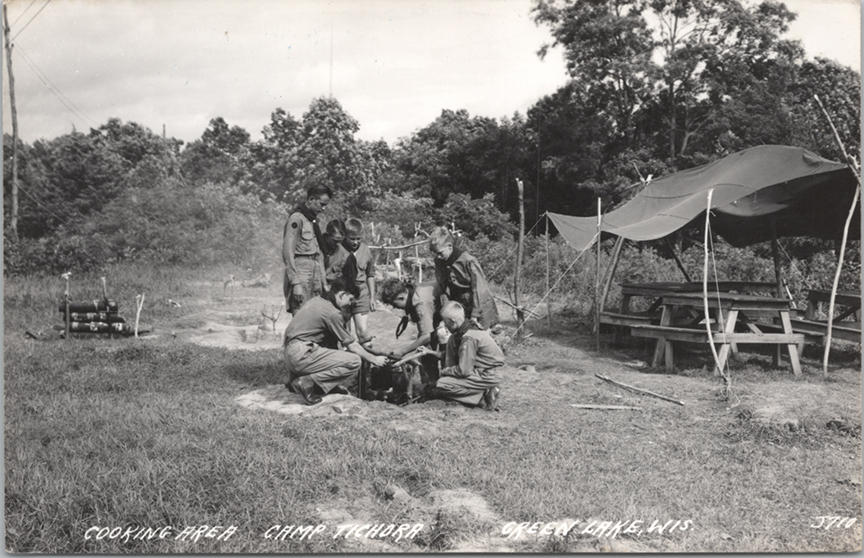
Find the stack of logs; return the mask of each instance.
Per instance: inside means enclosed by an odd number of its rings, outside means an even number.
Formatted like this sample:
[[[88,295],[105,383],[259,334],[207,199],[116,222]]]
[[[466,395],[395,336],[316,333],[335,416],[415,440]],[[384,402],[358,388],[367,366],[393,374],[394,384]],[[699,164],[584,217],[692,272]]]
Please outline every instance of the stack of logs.
[[[119,315],[118,304],[108,299],[105,278],[102,277],[103,299],[80,302],[72,302],[69,298],[69,274],[65,274],[66,284],[66,292],[59,309],[63,318],[67,337],[71,333],[106,333],[113,337],[113,334],[126,335],[132,335],[134,332],[123,317]]]
[[[127,335],[132,334],[131,327],[125,323],[125,319],[119,315],[117,302],[105,300],[94,300],[83,302],[68,302],[68,315],[67,314],[67,305],[65,301],[60,305],[60,311],[63,316],[69,332],[74,333],[103,333]]]

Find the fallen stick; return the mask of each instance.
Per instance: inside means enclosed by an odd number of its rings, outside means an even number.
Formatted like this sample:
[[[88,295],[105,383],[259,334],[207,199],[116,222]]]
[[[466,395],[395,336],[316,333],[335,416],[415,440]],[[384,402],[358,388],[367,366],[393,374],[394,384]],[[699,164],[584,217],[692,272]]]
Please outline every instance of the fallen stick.
[[[615,381],[599,374],[595,374],[596,377],[613,384],[636,392],[648,395],[684,406],[684,402],[662,395],[646,390]]]
[[[642,411],[641,407],[628,406],[612,405],[602,405],[580,404],[571,404],[572,407],[583,409],[610,410],[637,410]]]

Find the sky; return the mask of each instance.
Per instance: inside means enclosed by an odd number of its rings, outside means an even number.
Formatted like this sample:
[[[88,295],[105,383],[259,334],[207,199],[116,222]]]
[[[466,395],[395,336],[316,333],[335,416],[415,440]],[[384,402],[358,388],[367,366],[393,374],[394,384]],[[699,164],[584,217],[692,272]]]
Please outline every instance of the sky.
[[[199,138],[213,117],[244,128],[256,141],[277,107],[300,119],[314,98],[332,94],[360,125],[357,138],[393,143],[431,123],[445,109],[466,109],[470,115],[500,118],[524,112],[543,96],[552,93],[567,81],[561,50],[553,49],[542,61],[535,53],[552,38],[547,28],[533,24],[530,0],[11,0],[6,2],[13,43],[13,72],[20,138],[27,143],[100,126],[112,117],[137,123],[189,143]],[[783,0],[799,16],[788,36],[802,40],[809,58],[820,56],[835,60],[860,72],[860,3],[856,0]],[[3,133],[12,133],[8,77],[4,50],[3,67]]]

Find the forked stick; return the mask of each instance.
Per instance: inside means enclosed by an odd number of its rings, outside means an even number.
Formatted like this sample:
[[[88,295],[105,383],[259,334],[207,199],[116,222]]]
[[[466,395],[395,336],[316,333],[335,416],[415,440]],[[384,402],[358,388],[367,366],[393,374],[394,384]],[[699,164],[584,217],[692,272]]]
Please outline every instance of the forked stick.
[[[136,296],[136,304],[137,308],[136,312],[135,327],[134,332],[135,338],[138,338],[138,331],[139,321],[141,310],[143,306],[145,295],[144,293]]]

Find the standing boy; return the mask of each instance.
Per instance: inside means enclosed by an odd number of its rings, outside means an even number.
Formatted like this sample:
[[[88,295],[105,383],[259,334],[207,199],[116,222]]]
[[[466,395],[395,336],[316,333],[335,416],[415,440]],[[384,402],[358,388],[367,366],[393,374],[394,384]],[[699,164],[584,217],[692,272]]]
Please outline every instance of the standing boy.
[[[342,275],[347,280],[357,285],[360,294],[351,306],[351,310],[359,343],[365,344],[372,340],[368,330],[368,313],[374,309],[372,303],[375,299],[375,268],[374,259],[370,249],[362,240],[363,225],[358,219],[350,219],[345,223],[346,235],[344,241],[330,259],[330,268],[342,270]]]
[[[307,199],[291,213],[284,227],[282,256],[285,267],[283,282],[283,291],[286,301],[286,307],[293,316],[305,301],[322,292],[325,287],[325,276],[322,251],[323,239],[317,220],[318,215],[326,208],[332,197],[332,190],[326,185],[314,185],[307,190]]]
[[[346,235],[345,225],[343,221],[339,219],[333,219],[327,223],[326,230],[323,236],[324,244],[322,250],[324,257],[324,264],[326,284],[329,286],[336,277],[342,276],[341,270],[335,270],[331,264],[332,257],[338,250]]]
[[[474,319],[487,330],[499,323],[498,311],[492,294],[480,264],[475,257],[455,246],[453,237],[446,228],[437,227],[430,236],[430,250],[435,254],[435,269],[436,281],[441,292],[447,300],[459,302],[464,309],[466,319]]]

